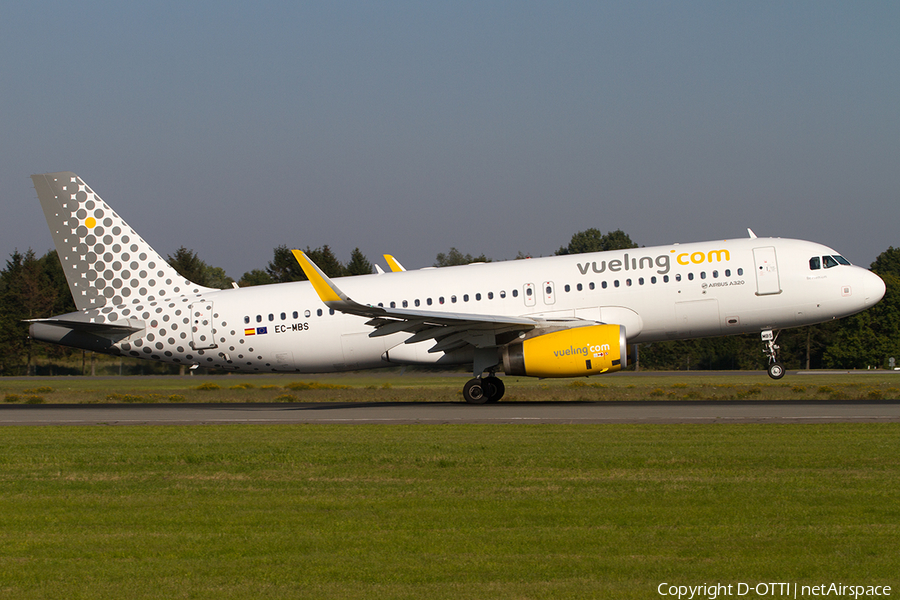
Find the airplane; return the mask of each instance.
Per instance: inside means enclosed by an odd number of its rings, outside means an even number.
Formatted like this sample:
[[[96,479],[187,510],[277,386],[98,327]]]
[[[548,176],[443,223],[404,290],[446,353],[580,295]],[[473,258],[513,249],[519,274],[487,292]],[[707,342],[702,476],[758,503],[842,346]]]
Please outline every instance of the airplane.
[[[628,344],[747,333],[759,333],[768,362],[768,375],[776,380],[784,375],[776,341],[780,329],[816,324],[856,313],[876,304],[885,294],[885,284],[876,274],[851,264],[835,250],[814,242],[775,238],[745,238],[405,271],[395,260],[388,260],[391,271],[331,280],[300,250],[292,251],[310,281],[221,290],[203,287],[183,278],[75,173],[59,172],[31,176],[78,311],[29,321],[32,339],[93,351],[237,372],[335,372],[396,365],[472,365],[473,378],[462,387],[464,400],[475,405],[499,401],[506,390],[498,370],[510,376],[577,377],[616,372],[628,366]]]

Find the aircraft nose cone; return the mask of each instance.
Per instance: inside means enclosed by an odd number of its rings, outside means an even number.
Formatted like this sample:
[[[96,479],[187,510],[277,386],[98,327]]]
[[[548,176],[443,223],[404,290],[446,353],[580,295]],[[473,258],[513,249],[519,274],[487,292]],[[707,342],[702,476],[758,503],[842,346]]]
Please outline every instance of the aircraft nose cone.
[[[877,275],[871,272],[867,272],[866,277],[864,282],[865,300],[867,306],[873,306],[881,300],[885,294],[886,288],[884,281]]]

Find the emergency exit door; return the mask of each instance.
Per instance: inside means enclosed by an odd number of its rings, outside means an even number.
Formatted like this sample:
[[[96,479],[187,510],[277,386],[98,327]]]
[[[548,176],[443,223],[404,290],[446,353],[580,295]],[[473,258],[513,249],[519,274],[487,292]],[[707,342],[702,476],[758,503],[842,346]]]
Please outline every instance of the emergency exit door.
[[[217,347],[214,336],[213,313],[213,302],[200,301],[190,304],[190,308],[192,325],[192,346],[194,350],[209,349]]]

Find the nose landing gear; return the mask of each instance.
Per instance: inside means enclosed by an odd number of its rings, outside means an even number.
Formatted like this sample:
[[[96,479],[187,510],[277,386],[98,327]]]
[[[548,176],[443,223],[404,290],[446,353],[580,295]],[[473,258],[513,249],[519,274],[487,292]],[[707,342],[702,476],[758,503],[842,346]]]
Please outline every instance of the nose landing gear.
[[[780,348],[775,342],[778,335],[771,330],[765,330],[761,332],[761,338],[765,345],[763,351],[768,358],[769,364],[767,368],[768,375],[773,379],[781,379],[785,374],[784,366],[778,361],[777,353]]]

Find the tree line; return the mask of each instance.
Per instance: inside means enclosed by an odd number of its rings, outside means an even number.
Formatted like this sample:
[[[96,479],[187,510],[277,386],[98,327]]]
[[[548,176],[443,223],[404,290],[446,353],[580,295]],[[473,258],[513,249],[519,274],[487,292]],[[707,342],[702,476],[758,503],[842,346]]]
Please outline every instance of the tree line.
[[[0,275],[0,375],[85,373],[85,352],[29,340],[26,320],[76,311],[56,250],[39,257],[30,249],[26,252],[13,251]],[[781,347],[780,358],[788,369],[823,368],[847,369],[884,368],[892,356],[900,360],[900,248],[888,247],[869,267],[886,282],[886,295],[879,304],[857,315],[818,325],[782,331],[777,341]],[[758,335],[748,334],[715,338],[667,341],[640,345],[638,353],[641,369],[672,370],[727,370],[764,369],[767,361]],[[264,268],[248,271],[236,282],[221,268],[212,266],[201,260],[194,251],[181,247],[166,259],[184,277],[206,287],[225,289],[236,284],[240,287],[305,280],[305,276],[286,244],[273,249],[273,257]],[[621,230],[605,233],[592,228],[574,234],[567,245],[560,247],[555,254],[562,255],[639,247]],[[306,253],[330,278],[374,273],[374,266],[357,247],[351,252],[349,262],[342,263],[327,244],[315,249],[307,247]],[[448,253],[438,253],[434,266],[439,267],[492,261],[484,255],[465,254],[454,247]],[[117,358],[121,373],[169,372],[169,365]],[[528,257],[519,251],[517,259]]]

